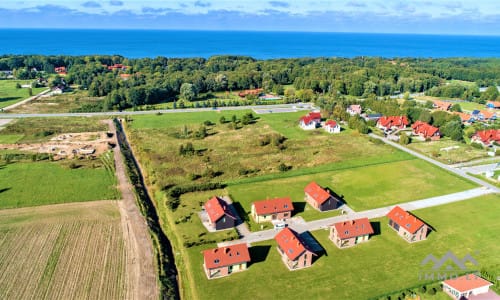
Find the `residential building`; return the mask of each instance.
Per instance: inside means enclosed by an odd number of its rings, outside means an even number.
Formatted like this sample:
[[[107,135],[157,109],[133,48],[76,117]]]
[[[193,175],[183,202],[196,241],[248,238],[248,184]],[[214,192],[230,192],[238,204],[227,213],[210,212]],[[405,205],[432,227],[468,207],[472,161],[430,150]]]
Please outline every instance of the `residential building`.
[[[441,135],[439,129],[439,128],[432,126],[431,125],[424,122],[418,121],[412,125],[413,133],[415,135],[417,135],[425,139],[438,140],[440,139]]]
[[[325,131],[326,131],[330,133],[340,133],[341,129],[339,124],[336,121],[332,120],[327,120],[324,127]]]
[[[454,114],[459,115],[460,118],[463,124],[468,125],[474,122],[475,122],[475,118],[470,114],[466,113],[454,112]]]
[[[209,279],[227,276],[233,273],[246,270],[251,260],[247,244],[246,243],[233,245],[203,251],[204,261],[203,266],[206,274]]]
[[[311,266],[313,258],[316,254],[312,251],[305,241],[299,236],[297,232],[287,227],[287,228],[281,230],[275,237],[277,244],[277,251],[281,254],[283,263],[291,270],[295,270],[305,268]]]
[[[408,242],[415,242],[425,240],[427,236],[429,230],[429,226],[415,216],[399,207],[400,206],[396,206],[386,215],[389,219],[389,226],[395,230],[398,234]]]
[[[54,68],[54,70],[57,74],[62,76],[67,75],[67,71],[65,66],[60,66],[62,67],[58,67]]]
[[[484,146],[488,146],[494,143],[500,143],[500,129],[490,129],[488,130],[477,131],[472,137],[470,141],[482,144]]]
[[[489,287],[494,284],[474,274],[467,274],[459,277],[446,280],[442,282],[443,290],[446,293],[454,299],[460,300],[467,299],[475,299],[500,300],[500,296],[493,292],[489,291]],[[478,296],[481,295],[482,297]]]
[[[320,211],[326,211],[336,209],[343,204],[341,200],[333,197],[328,191],[324,189],[315,182],[313,181],[306,186],[304,190],[305,194],[305,201],[311,205],[311,206]]]
[[[488,101],[486,105],[489,108],[496,109],[500,109],[500,101]]]
[[[379,119],[377,123],[377,127],[386,131],[392,130],[395,129],[405,129],[408,124],[409,126],[409,122],[406,116],[387,116],[389,117],[384,116]]]
[[[373,234],[374,231],[368,218],[359,219],[335,223],[336,224],[331,225],[330,233],[329,237],[337,247],[342,248],[350,247],[369,240],[369,236]]]
[[[351,105],[345,110],[352,116],[357,115],[361,115],[362,111],[362,109],[361,105]]]
[[[451,102],[448,102],[436,100],[434,101],[433,102],[433,107],[438,110],[447,111],[451,108],[452,104]]]
[[[374,121],[376,122],[384,115],[377,113],[373,114],[363,114],[361,115],[365,121]]]
[[[230,206],[222,199],[218,197],[214,196],[204,204],[204,208],[207,214],[210,226],[216,230],[226,229],[234,227],[236,222],[237,218],[234,214]]]
[[[284,198],[277,198],[259,201],[253,202],[251,208],[251,214],[257,223],[272,221],[285,221],[290,218],[291,218],[294,208],[290,198],[286,197]]]
[[[247,96],[248,95],[254,95],[258,96],[263,93],[263,89],[261,88],[259,88],[255,89],[251,89],[245,90],[237,94],[243,98]]]
[[[320,112],[311,112],[304,116],[299,119],[299,125],[302,129],[306,130],[310,130],[315,129],[321,124],[321,116]]]
[[[476,115],[477,119],[480,121],[482,121],[487,122],[496,120],[497,116],[496,117],[496,112],[494,111],[480,110]]]

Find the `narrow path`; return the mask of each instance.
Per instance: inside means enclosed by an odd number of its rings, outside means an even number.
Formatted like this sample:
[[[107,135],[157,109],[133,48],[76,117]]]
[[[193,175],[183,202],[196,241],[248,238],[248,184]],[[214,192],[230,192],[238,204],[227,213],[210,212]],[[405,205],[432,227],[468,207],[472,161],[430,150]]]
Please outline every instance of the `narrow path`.
[[[48,89],[47,89],[36,95],[28,98],[19,102],[13,104],[3,108],[4,109],[2,110],[6,112],[17,107],[23,105],[36,99],[39,97],[48,93],[52,90]]]
[[[119,144],[116,140],[116,146],[114,149],[114,157],[118,187],[121,192],[123,200],[118,202],[119,206],[127,251],[127,270],[129,285],[129,290],[128,299],[159,299],[159,291],[155,261],[153,248],[147,225],[136,204],[136,198],[128,179]],[[111,132],[116,133],[116,129],[114,124],[111,120],[107,120]]]
[[[307,222],[292,222],[288,225],[299,233],[306,231],[313,231],[322,229],[326,229],[333,223],[345,221],[362,218],[366,218],[371,219],[385,216],[395,205],[388,206],[364,211],[350,213],[343,215]],[[452,203],[469,199],[492,193],[493,191],[483,187],[452,194],[397,204],[399,206],[406,210],[415,210]],[[218,246],[223,246],[241,243],[253,243],[273,239],[278,231],[276,230],[267,230],[265,231],[254,232],[238,240],[219,243]]]
[[[500,189],[493,185],[469,175],[463,170],[456,169],[452,167],[437,161],[433,159],[421,154],[407,148],[401,145],[390,141],[382,137],[378,136],[374,134],[369,134],[370,137],[378,139],[389,145],[390,145],[398,149],[406,152],[416,157],[426,161],[455,174],[478,184],[485,187],[490,189],[496,193],[500,193]]]

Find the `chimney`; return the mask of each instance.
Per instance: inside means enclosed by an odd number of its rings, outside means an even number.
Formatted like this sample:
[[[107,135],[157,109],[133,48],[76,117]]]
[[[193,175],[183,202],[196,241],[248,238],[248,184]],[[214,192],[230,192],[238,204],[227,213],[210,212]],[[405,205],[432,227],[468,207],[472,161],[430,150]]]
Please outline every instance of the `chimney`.
[[[226,246],[225,251],[226,254],[230,252],[230,248],[228,246],[227,248]]]
[[[350,223],[352,226],[354,224],[354,220],[351,220]]]
[[[217,253],[218,249],[213,249],[213,253]]]

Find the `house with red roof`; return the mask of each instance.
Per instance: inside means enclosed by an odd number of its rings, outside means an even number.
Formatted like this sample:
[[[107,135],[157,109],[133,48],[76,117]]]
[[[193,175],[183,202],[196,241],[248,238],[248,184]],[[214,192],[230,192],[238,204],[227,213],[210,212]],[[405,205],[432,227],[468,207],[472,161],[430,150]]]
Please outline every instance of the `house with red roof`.
[[[247,96],[248,95],[255,95],[259,96],[262,92],[263,94],[263,90],[262,88],[259,88],[255,89],[250,89],[239,92],[238,95],[243,98]]]
[[[115,65],[107,66],[108,71],[109,70],[126,70],[127,68],[128,67],[122,64],[113,64]]]
[[[297,232],[287,227],[278,233],[275,237],[277,244],[277,251],[281,254],[283,263],[287,266],[289,270],[295,270],[304,268],[308,267],[312,265],[313,256],[317,256],[316,255],[304,240],[299,236]]]
[[[342,201],[333,197],[328,191],[324,189],[315,182],[313,181],[307,185],[304,189],[305,195],[305,201],[311,205],[311,206],[320,211],[326,211],[336,209],[342,205]]]
[[[315,129],[321,124],[321,116],[320,112],[311,112],[304,116],[299,119],[299,125],[302,129],[306,130],[310,130]]]
[[[434,102],[433,100],[433,107],[438,110],[447,111],[451,108],[452,104],[452,103],[444,101],[435,100]]]
[[[496,120],[497,117],[496,112],[492,111],[484,110],[480,110],[477,115],[477,118],[481,121],[485,121],[487,122]]]
[[[214,196],[204,204],[204,208],[208,216],[209,224],[213,229],[218,230],[226,229],[234,227],[237,219],[227,202],[222,199],[218,197]]]
[[[253,202],[251,208],[251,214],[257,223],[265,222],[278,221],[284,221],[289,218],[291,218],[294,208],[290,198],[286,197],[284,198],[276,198]]]
[[[65,66],[60,66],[62,67],[58,67],[54,68],[55,73],[57,73],[59,75],[63,76],[67,75],[67,71]]]
[[[330,229],[330,233],[329,237],[337,247],[342,248],[350,247],[369,240],[369,236],[373,234],[374,231],[368,218],[361,218],[361,219],[339,222],[331,225]]]
[[[352,116],[357,115],[361,115],[362,111],[362,109],[361,105],[351,105],[345,110]]]
[[[475,118],[471,114],[458,112],[453,112],[453,114],[459,115],[460,118],[463,124],[468,125],[474,122],[475,122]]]
[[[415,242],[425,240],[427,236],[429,230],[429,226],[412,214],[404,210],[400,206],[396,206],[386,215],[389,219],[389,226],[393,229],[403,238],[408,242]]]
[[[443,291],[453,298],[458,300],[469,299],[500,300],[500,296],[493,292],[494,291],[489,291],[489,287],[494,284],[474,274],[468,274],[466,275],[449,279],[442,282]]]
[[[486,105],[489,108],[496,109],[500,109],[500,101],[488,101]]]
[[[377,127],[385,131],[388,131],[394,129],[405,129],[408,124],[409,126],[409,122],[406,116],[382,116],[377,122]]]
[[[494,143],[500,143],[500,129],[490,129],[488,130],[484,130],[478,131],[471,137],[471,141],[473,142],[482,144],[484,146],[488,146],[493,144]]]
[[[206,274],[209,279],[227,276],[233,273],[246,270],[251,260],[247,244],[246,243],[233,245],[203,251],[204,262],[203,265]]]
[[[439,140],[441,136],[439,129],[439,128],[430,125],[430,124],[421,121],[417,121],[411,126],[413,130],[413,134],[421,137],[424,139]]]
[[[328,120],[327,122],[326,120],[324,127],[325,131],[329,132],[330,133],[340,133],[341,129],[340,126],[336,121],[332,120]]]

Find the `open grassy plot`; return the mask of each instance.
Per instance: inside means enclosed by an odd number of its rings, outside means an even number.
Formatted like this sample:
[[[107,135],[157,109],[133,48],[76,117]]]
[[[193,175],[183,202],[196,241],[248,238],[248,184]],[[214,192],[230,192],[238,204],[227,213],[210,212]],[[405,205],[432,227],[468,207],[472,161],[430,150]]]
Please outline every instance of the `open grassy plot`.
[[[118,208],[115,201],[100,201],[95,202],[55,205],[30,208],[0,210],[0,299],[124,299],[129,297],[126,280],[126,252]]]
[[[11,140],[18,139],[14,142],[26,143],[46,141],[55,136],[62,133],[94,132],[101,131],[108,131],[108,126],[95,118],[75,117],[70,118],[25,118],[16,120],[6,125],[4,129],[0,130],[0,140]]]
[[[437,141],[431,141],[425,142],[415,141],[406,146],[409,148],[447,164],[451,164],[470,161],[475,159],[487,157],[487,151],[475,148],[467,144],[457,142],[447,138]]]
[[[386,163],[368,166],[362,166],[341,170],[254,183],[229,186],[228,189],[234,201],[239,201],[246,211],[250,212],[251,202],[274,197],[290,196],[295,205],[299,208],[299,213],[305,220],[312,220],[327,217],[322,213],[317,212],[304,203],[304,188],[309,182],[314,181],[323,186],[329,188],[339,195],[343,196],[348,205],[355,210],[359,211],[374,208],[462,191],[475,187],[475,185],[428,163],[420,160],[410,160],[406,161]]]
[[[16,88],[16,84],[25,85],[30,85],[32,81],[18,80],[0,80],[0,108],[3,108],[13,104],[30,97],[28,88]],[[44,87],[40,88],[32,88],[32,95],[35,95],[47,89],[47,88]]]
[[[81,109],[86,107],[86,110],[83,110],[84,112],[89,111],[99,111],[104,99],[103,97],[89,97],[87,91],[75,90],[70,92],[66,92],[62,94],[56,95],[49,97],[43,97],[31,102],[12,109],[10,112],[15,113],[57,113],[76,112],[80,112]]]
[[[118,194],[114,173],[104,168],[92,169],[82,168],[72,169],[62,166],[55,162],[24,162],[4,165],[0,167],[0,208],[10,208],[42,205],[60,203],[112,199],[118,199]]]
[[[202,270],[202,250],[210,247],[194,247],[187,252],[192,266],[192,277],[195,281],[189,283],[188,299],[216,299],[220,297],[247,299],[367,299],[395,291],[428,283],[422,276],[431,266],[421,267],[421,261],[429,254],[440,257],[450,250],[460,259],[469,253],[477,260],[479,268],[500,272],[500,246],[497,235],[500,230],[500,224],[496,222],[500,207],[499,195],[491,195],[458,203],[416,211],[416,215],[426,221],[436,229],[426,241],[410,244],[398,237],[394,231],[388,227],[386,218],[370,220],[380,234],[373,236],[369,242],[352,248],[339,250],[328,238],[328,232],[324,230],[313,232],[313,235],[326,251],[310,268],[291,272],[287,270],[280,258],[274,241],[253,244],[250,252],[255,262],[251,264],[248,270],[228,277],[214,280],[207,280]],[[442,294],[435,297],[424,294],[422,299],[442,299]],[[474,268],[472,264],[467,264],[468,268]]]
[[[145,162],[145,167],[151,170],[150,175],[157,174],[154,179],[159,187],[182,184],[189,184],[215,180],[233,183],[262,176],[288,176],[287,173],[304,172],[319,172],[310,168],[318,168],[322,171],[331,170],[332,164],[337,163],[350,165],[358,162],[362,165],[367,160],[379,160],[383,158],[384,162],[411,159],[413,157],[386,145],[375,144],[356,132],[347,130],[337,135],[330,135],[320,130],[313,132],[306,132],[300,129],[296,122],[296,114],[280,114],[275,118],[267,119],[260,116],[253,124],[243,126],[239,124],[237,130],[231,129],[228,124],[219,124],[219,119],[222,115],[228,120],[232,119],[233,112],[215,113],[208,113],[190,113],[170,115],[134,117],[133,121],[127,123],[129,130],[131,143],[136,146],[139,160]],[[206,119],[215,125],[206,126],[209,135],[202,139],[178,137],[186,132],[190,134],[197,132]],[[185,147],[190,142],[196,151],[191,155],[180,155],[180,146]],[[280,165],[284,165],[290,171],[280,172]],[[234,112],[238,119],[246,112]],[[276,140],[281,136],[286,137],[281,141]]]

